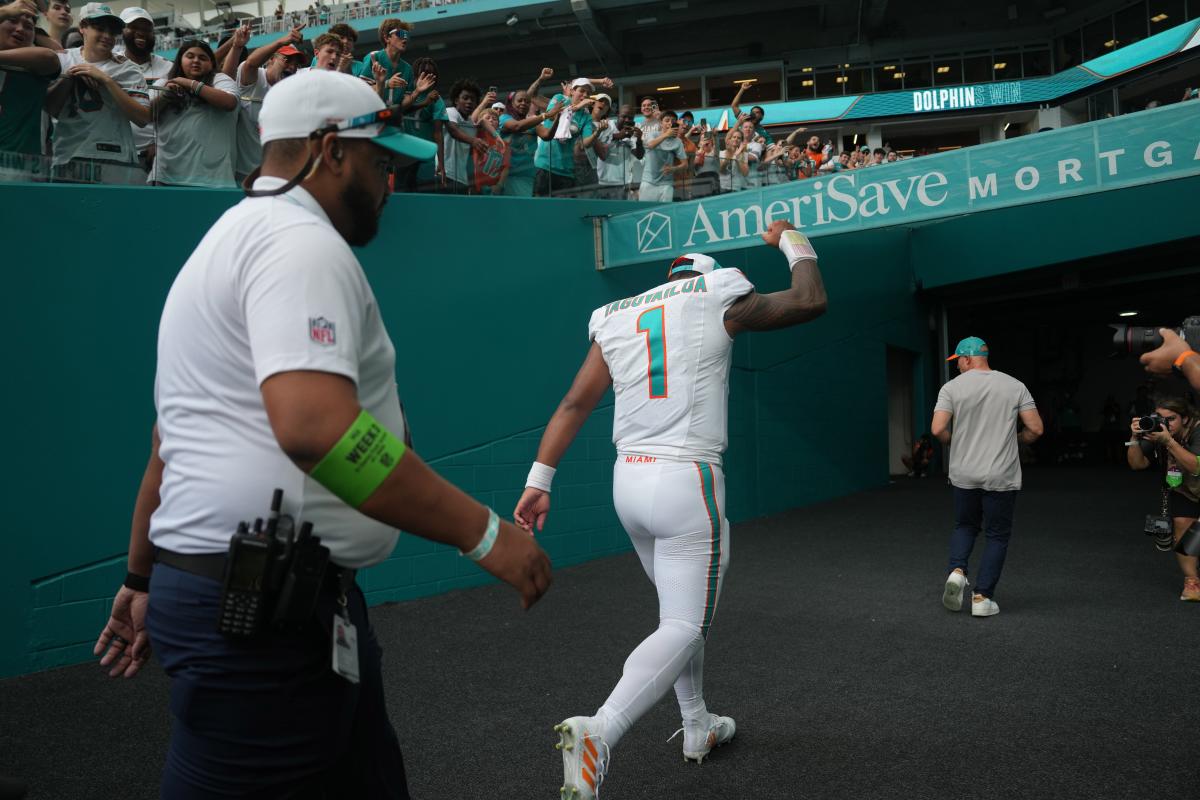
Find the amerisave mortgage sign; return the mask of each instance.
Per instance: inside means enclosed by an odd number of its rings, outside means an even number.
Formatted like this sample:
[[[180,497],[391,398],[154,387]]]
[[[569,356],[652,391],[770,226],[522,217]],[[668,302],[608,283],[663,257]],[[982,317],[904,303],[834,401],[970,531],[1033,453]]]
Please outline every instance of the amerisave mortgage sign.
[[[656,261],[672,253],[694,250],[711,252],[749,247],[774,220],[786,220],[811,236],[887,226],[1136,185],[1200,174],[1200,101],[1189,101],[1158,109],[935,155],[778,185],[620,214],[604,220],[604,262],[598,266],[605,268]]]

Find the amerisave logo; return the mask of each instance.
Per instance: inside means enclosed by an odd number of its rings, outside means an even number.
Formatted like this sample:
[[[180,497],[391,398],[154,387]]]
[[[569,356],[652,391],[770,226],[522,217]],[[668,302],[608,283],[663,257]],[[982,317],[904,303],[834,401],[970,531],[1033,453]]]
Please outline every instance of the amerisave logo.
[[[672,249],[671,218],[664,214],[652,211],[643,216],[637,223],[637,238],[639,253],[645,253],[655,252]]]

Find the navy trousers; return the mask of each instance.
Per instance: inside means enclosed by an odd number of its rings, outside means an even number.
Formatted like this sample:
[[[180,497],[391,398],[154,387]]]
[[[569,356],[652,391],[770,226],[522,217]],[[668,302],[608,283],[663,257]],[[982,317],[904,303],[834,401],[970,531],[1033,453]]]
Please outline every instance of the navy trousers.
[[[985,531],[986,539],[974,591],[989,598],[994,598],[994,592],[1002,571],[1011,534],[1017,491],[990,491],[982,489],[965,489],[954,487],[955,526],[950,543],[949,572],[959,567],[967,574],[969,559],[976,539],[981,529]]]
[[[369,624],[364,597],[356,585],[347,595],[349,615],[358,632],[360,684],[353,684],[331,670],[331,630],[338,592],[332,585],[322,590],[315,616],[301,633],[271,633],[248,643],[228,638],[215,630],[221,586],[215,581],[156,562],[153,573],[146,623],[155,654],[170,678],[170,705],[174,723],[162,781],[161,797],[167,800],[194,800],[241,797],[277,800],[320,800],[338,798],[409,799],[402,753],[386,712],[380,669],[382,652]]]

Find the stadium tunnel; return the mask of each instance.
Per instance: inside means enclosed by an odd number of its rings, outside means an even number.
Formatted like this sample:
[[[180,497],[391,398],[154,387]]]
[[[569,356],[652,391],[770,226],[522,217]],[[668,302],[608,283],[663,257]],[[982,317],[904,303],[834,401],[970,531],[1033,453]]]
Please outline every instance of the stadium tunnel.
[[[989,343],[993,367],[1020,378],[1033,394],[1046,426],[1046,434],[1031,457],[1041,464],[1062,464],[1077,461],[1097,463],[1124,458],[1110,443],[1118,438],[1105,421],[1104,407],[1116,401],[1122,421],[1133,409],[1138,387],[1146,386],[1150,395],[1187,393],[1187,385],[1176,377],[1153,377],[1146,374],[1136,357],[1145,347],[1117,347],[1113,325],[1178,328],[1186,317],[1200,314],[1200,237],[1194,236],[1067,261],[1022,272],[946,285],[927,292],[938,311],[938,350],[945,358],[962,337],[979,336]],[[955,376],[954,363],[942,363],[943,381]]]

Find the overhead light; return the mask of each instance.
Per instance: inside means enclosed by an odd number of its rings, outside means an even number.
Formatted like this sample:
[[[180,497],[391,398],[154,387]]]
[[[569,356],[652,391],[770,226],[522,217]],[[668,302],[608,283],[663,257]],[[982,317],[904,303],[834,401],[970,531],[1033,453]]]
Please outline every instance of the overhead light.
[[[853,139],[852,144],[857,145],[859,140],[859,133],[858,135],[857,133],[853,135]]]
[[[1160,13],[1151,17],[1150,21],[1155,23],[1160,22],[1168,18],[1168,15],[1165,13]]]
[[[802,73],[811,73],[813,69],[811,66],[809,67],[803,67],[801,70]]]
[[[804,87],[808,87],[813,86],[814,82],[812,79],[805,79],[807,80],[803,80],[801,85]]]
[[[1118,44],[1118,40],[1114,39],[1110,39],[1104,43],[1105,47],[1110,49],[1114,47]]]
[[[516,25],[519,21],[519,17],[516,13],[512,13],[508,15],[505,21],[506,26],[512,27]]]
[[[750,78],[746,79],[741,79],[733,81],[736,84],[747,84],[752,83],[757,81],[757,78]]]
[[[445,43],[439,43],[431,43],[427,46],[430,51],[436,51],[440,50],[445,49],[446,45]]]
[[[1007,132],[1011,124],[1010,122],[1006,122],[1003,128],[1003,132]]]
[[[1007,62],[997,62],[993,64],[995,70],[1004,70],[1007,66]]]
[[[944,74],[950,71],[950,66],[938,66],[936,70],[937,74]]]
[[[1135,310],[1128,311],[1123,311],[1118,313],[1118,317],[1131,317],[1136,316],[1139,312]]]
[[[639,25],[645,25],[652,24],[657,22],[657,17],[650,16],[652,17],[637,18],[636,23]]]
[[[884,66],[883,69],[886,73],[886,71],[891,71],[896,69],[896,65],[887,65],[889,66]]]
[[[835,79],[837,83],[844,83],[848,81],[848,78],[845,76],[839,76]]]
[[[902,72],[895,72],[893,75],[893,79],[900,79],[904,78],[906,73]]]
[[[850,68],[851,64],[847,63],[843,65],[843,68]]]
[[[669,91],[677,90],[681,89],[681,85],[671,85],[673,86],[657,87],[656,91],[662,92]]]

